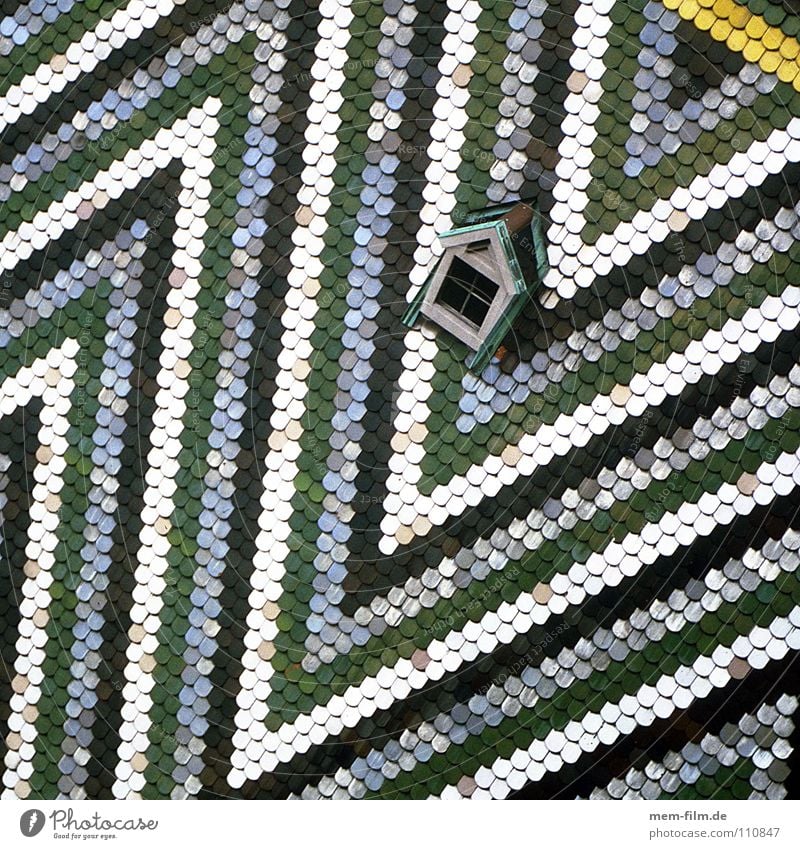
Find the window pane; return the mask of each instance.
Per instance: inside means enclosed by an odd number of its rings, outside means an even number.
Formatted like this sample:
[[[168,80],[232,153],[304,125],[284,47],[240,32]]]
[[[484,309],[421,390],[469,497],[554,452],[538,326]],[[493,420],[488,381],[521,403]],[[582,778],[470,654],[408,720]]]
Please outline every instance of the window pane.
[[[462,313],[464,317],[476,325],[480,326],[488,313],[489,305],[474,297],[470,296],[467,300]]]
[[[479,326],[485,318],[499,288],[497,284],[466,263],[460,257],[453,258],[448,274],[442,285],[437,298],[437,302],[446,305],[474,324]]]

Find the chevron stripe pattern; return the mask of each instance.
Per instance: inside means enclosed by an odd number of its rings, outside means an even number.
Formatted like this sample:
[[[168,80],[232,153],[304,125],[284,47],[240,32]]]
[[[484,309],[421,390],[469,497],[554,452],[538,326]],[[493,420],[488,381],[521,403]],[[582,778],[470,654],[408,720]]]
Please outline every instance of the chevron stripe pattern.
[[[775,0],[446,0],[4,0],[0,22],[0,793],[8,799],[366,798],[775,799],[800,796],[797,719],[800,671],[800,16]],[[443,252],[439,237],[474,212],[519,199],[534,203],[543,219],[549,269],[485,369],[471,372],[467,345],[425,320],[408,329],[400,320]]]

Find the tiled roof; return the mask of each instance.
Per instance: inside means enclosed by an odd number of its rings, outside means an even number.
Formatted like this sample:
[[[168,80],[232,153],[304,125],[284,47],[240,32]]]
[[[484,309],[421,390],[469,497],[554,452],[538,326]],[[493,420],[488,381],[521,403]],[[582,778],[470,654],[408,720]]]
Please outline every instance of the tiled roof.
[[[0,18],[0,602],[2,795],[9,798],[366,797],[775,798],[800,794],[796,722],[800,636],[800,336],[800,18],[791,6],[765,0],[362,0],[202,2],[195,0],[6,0]],[[401,319],[442,252],[438,237],[479,210],[522,198],[543,216],[549,268],[486,368],[470,371],[468,346],[423,319],[409,329]]]

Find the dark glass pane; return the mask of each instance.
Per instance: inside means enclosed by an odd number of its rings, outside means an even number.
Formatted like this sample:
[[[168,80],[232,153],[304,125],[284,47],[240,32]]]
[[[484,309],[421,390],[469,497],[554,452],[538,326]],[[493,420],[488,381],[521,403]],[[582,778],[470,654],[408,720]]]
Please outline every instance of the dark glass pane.
[[[462,313],[464,317],[476,325],[480,326],[488,313],[489,305],[474,297],[470,296],[467,300]]]
[[[481,325],[499,289],[498,285],[459,258],[455,257],[452,262],[448,273],[439,291],[437,302],[446,305],[474,324]]]
[[[460,313],[462,311],[467,294],[461,283],[450,277],[446,277],[439,291],[437,302],[443,304]]]

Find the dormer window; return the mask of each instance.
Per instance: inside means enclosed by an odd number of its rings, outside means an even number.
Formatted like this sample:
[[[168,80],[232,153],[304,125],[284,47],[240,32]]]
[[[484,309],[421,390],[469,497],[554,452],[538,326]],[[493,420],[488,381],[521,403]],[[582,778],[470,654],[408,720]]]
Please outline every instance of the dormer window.
[[[532,207],[521,202],[472,214],[465,221],[465,226],[442,234],[440,239],[445,251],[429,278],[421,288],[402,320],[410,327],[422,316],[467,344],[474,352],[467,365],[479,371],[496,351],[526,299],[546,271],[546,256],[538,216]]]

